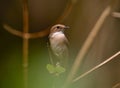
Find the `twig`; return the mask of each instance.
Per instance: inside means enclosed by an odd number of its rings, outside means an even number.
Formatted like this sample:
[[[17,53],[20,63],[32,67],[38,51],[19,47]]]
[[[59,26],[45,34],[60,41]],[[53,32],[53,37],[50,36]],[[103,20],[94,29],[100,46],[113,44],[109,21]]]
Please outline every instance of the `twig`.
[[[24,33],[17,30],[13,28],[7,24],[3,24],[4,29],[10,33],[17,36],[24,38],[25,37],[29,39],[32,38],[33,39],[34,38],[43,37],[47,35],[48,35],[49,31],[48,28],[42,31],[34,33]]]
[[[98,65],[94,67],[88,71],[78,77],[77,77],[72,81],[75,82],[79,80],[92,72],[99,68],[107,63],[112,60],[119,55],[120,55],[120,51],[116,53],[115,54],[104,61]]]
[[[28,88],[28,51],[29,41],[28,37],[24,35],[25,34],[27,34],[29,29],[29,18],[28,7],[27,0],[23,0],[23,36],[24,36],[23,39],[23,62],[24,76],[24,88]]]
[[[71,2],[67,4],[67,5],[62,15],[57,19],[56,23],[60,23],[64,20],[66,19],[64,18],[68,18],[67,17],[71,12],[73,8],[77,1],[78,0],[71,0]]]
[[[48,35],[49,33],[49,27],[47,28],[42,31],[34,33],[28,33],[29,38],[33,39],[34,38],[41,38]]]
[[[3,24],[4,29],[11,33],[11,34],[21,37],[23,36],[23,33],[19,31],[18,31],[15,29],[6,24]]]
[[[51,53],[50,46],[48,42],[47,45],[49,56],[51,64],[54,65]]]
[[[120,18],[120,13],[118,12],[114,12],[113,11],[112,16],[116,18]]]
[[[116,84],[111,88],[115,88],[120,87],[120,83],[118,83]]]
[[[85,55],[88,51],[88,50],[92,44],[96,36],[100,30],[101,27],[107,17],[110,13],[111,11],[111,7],[109,6],[108,5],[102,13],[95,25],[90,33],[87,38],[81,49],[78,54],[76,58],[74,64],[73,62],[73,66],[71,70],[65,83],[63,87],[63,88],[67,88],[71,83],[74,78],[75,74],[77,71]]]

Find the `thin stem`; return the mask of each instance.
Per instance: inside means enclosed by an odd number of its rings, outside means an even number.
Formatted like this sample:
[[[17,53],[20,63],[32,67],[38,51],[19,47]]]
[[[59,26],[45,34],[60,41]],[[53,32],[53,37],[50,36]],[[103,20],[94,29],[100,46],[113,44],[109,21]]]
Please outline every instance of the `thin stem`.
[[[28,88],[28,39],[23,39],[23,62],[24,76],[24,88]]]
[[[114,12],[113,11],[112,16],[116,18],[120,18],[120,13],[118,12]]]
[[[56,23],[60,23],[64,21],[66,17],[67,19],[68,16],[71,12],[73,8],[77,1],[78,0],[72,0],[69,2],[68,3],[64,11],[60,17],[56,20]]]
[[[24,27],[23,25],[23,31],[26,33],[28,33],[29,27],[29,18],[28,9],[27,0],[23,0],[23,23]]]
[[[6,24],[3,24],[4,29],[11,33],[12,34],[20,37],[24,37],[23,36],[22,32],[18,31],[10,26]]]
[[[99,68],[107,63],[112,60],[119,55],[120,55],[120,51],[116,53],[115,54],[104,61],[98,65],[86,72],[78,77],[77,77],[72,81],[75,82],[79,80],[92,72]]]
[[[52,53],[51,52],[49,43],[47,43],[47,45],[49,56],[51,64],[54,65],[52,55],[51,56]]]
[[[110,13],[111,11],[111,7],[109,6],[108,5],[102,13],[95,25],[90,33],[87,38],[80,51],[79,52],[77,57],[76,58],[74,64],[73,62],[73,66],[69,74],[64,86],[63,87],[63,88],[67,88],[71,83],[78,69],[79,68],[82,61],[84,57],[88,51],[94,40],[96,36],[100,30],[101,27],[107,17]]]
[[[118,83],[116,84],[111,88],[116,88],[120,87],[120,83]]]
[[[24,88],[28,88],[28,48],[29,44],[28,46],[29,42],[28,37],[25,35],[28,33],[29,27],[29,18],[28,9],[27,0],[23,0],[23,62],[24,76]]]

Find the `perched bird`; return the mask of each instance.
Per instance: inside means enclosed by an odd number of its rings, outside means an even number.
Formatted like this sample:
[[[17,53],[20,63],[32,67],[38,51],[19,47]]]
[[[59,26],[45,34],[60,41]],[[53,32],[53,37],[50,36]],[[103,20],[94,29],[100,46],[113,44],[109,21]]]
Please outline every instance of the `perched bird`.
[[[64,33],[65,29],[68,29],[69,27],[62,24],[58,24],[54,25],[50,30],[49,39],[50,44],[50,48],[52,52],[53,55],[52,56],[54,65],[59,65],[65,67],[67,66],[69,53],[68,52],[68,44],[69,46],[68,40],[65,35]]]

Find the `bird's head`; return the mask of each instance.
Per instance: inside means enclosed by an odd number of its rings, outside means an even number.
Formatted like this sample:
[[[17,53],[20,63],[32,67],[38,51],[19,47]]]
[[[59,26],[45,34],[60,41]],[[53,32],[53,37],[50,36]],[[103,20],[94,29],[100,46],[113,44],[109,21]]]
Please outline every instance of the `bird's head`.
[[[69,27],[62,24],[57,24],[55,25],[51,28],[50,33],[60,32],[64,32],[64,30],[69,28]]]

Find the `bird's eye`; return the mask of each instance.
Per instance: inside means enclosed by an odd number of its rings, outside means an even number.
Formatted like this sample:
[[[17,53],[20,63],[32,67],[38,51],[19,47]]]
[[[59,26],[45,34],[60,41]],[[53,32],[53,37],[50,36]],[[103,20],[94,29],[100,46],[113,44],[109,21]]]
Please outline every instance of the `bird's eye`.
[[[57,26],[57,29],[61,28],[59,27],[61,26]]]

